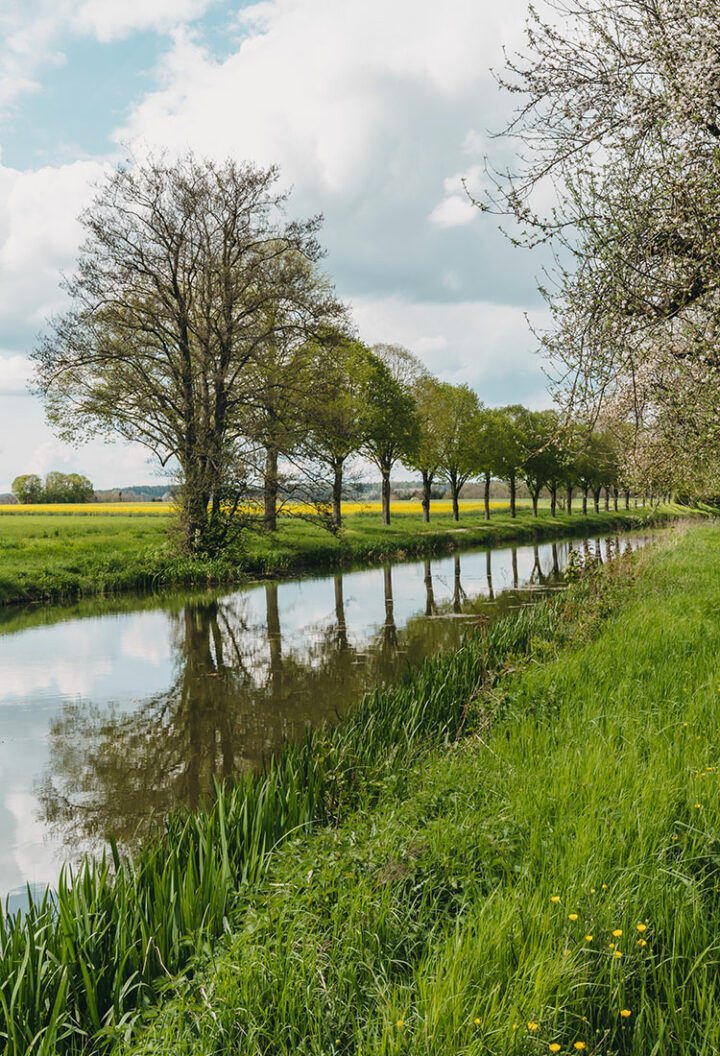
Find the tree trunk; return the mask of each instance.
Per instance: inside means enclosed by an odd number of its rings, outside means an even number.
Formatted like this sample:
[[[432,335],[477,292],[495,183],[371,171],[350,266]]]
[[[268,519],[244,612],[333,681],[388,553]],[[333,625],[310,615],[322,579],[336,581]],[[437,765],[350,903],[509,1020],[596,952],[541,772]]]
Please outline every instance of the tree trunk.
[[[538,493],[531,490],[532,505],[533,517],[538,517]]]
[[[277,507],[278,485],[278,450],[269,446],[266,450],[266,462],[264,480],[264,528],[272,533],[277,530]]]
[[[630,491],[626,489],[624,493],[624,499],[625,509],[628,510],[630,509]]]
[[[572,505],[573,493],[574,489],[572,485],[568,485],[566,491],[566,508],[568,516],[572,516]]]
[[[594,511],[596,514],[600,512],[600,508],[599,504],[600,502],[601,488],[593,489]]]
[[[390,468],[381,468],[382,478],[381,492],[382,514],[382,523],[386,526],[390,524],[390,493],[391,489],[390,480]]]
[[[434,474],[428,472],[425,470],[422,471],[422,518],[423,522],[428,523],[430,519],[431,488]]]
[[[583,490],[582,511],[583,516],[587,516],[587,504],[588,494],[589,488],[584,486]]]
[[[209,495],[202,490],[192,487],[192,482],[188,486],[187,477],[184,492],[184,509],[183,513],[184,521],[185,548],[187,552],[192,553],[202,549],[205,542],[204,536],[208,520],[208,507]]]
[[[509,479],[510,493],[510,510],[511,518],[516,518],[516,482],[515,475],[511,475]]]
[[[616,512],[618,509],[618,504],[619,490],[616,486],[613,489],[613,507]]]
[[[332,523],[339,529],[342,523],[342,512],[341,508],[342,494],[343,471],[344,459],[336,457],[333,462],[333,470],[334,474],[332,496],[333,500],[332,517]]]
[[[550,507],[551,517],[556,517],[557,489],[555,485],[550,487]]]
[[[486,473],[485,476],[484,501],[484,512],[485,520],[490,521],[490,481],[491,479],[490,474]]]
[[[452,509],[453,519],[455,522],[459,522],[459,496],[460,488],[458,485],[457,475],[453,472],[450,476],[450,481],[452,501]]]
[[[604,509],[609,512],[610,507],[609,503],[610,495],[610,491],[609,487],[605,487]]]

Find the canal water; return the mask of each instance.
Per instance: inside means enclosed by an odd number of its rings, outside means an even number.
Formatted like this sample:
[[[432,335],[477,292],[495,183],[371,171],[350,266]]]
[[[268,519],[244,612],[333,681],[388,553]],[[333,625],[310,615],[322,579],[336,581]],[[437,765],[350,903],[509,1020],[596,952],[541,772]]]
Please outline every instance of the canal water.
[[[254,766],[287,738],[300,738],[306,728],[339,718],[372,684],[395,681],[429,654],[454,647],[478,620],[527,602],[529,592],[559,587],[572,547],[585,559],[609,561],[618,553],[645,545],[654,535],[645,533],[463,552],[441,557],[290,580],[256,583],[231,592],[174,593],[166,596],[98,599],[69,606],[40,606],[20,611],[0,610],[0,900],[22,905],[26,885],[38,890],[55,883],[63,863],[100,850],[111,833],[126,847],[176,804],[196,807],[212,791],[213,781]]]

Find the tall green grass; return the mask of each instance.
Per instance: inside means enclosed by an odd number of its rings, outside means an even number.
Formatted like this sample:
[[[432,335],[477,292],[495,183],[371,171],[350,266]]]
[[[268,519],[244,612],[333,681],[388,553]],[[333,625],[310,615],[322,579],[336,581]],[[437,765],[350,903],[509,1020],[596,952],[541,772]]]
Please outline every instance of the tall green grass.
[[[113,844],[109,856],[100,862],[86,861],[75,874],[66,869],[55,894],[31,900],[28,911],[0,915],[0,1035],[9,1056],[31,1053],[104,1052],[117,1032],[164,995],[170,983],[227,931],[239,893],[260,879],[270,851],[297,832],[339,821],[355,809],[368,809],[382,793],[400,796],[418,761],[430,746],[453,740],[476,726],[501,667],[528,652],[539,641],[557,637],[557,621],[568,603],[555,598],[491,624],[456,652],[430,659],[399,688],[376,688],[349,718],[336,727],[312,732],[302,745],[289,745],[258,774],[249,775],[218,791],[215,801],[197,814],[178,813],[168,818],[161,832],[141,849],[134,860],[122,858]]]

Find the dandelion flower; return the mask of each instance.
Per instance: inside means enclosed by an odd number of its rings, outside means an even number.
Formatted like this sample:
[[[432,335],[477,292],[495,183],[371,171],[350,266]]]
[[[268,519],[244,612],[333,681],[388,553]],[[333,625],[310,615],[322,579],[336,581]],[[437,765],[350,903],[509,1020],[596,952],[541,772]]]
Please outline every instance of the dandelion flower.
[[[552,896],[551,895],[550,901],[554,903],[556,903],[560,902],[560,896],[556,895]]]
[[[537,1031],[539,1026],[538,1022],[531,1021],[529,1022],[528,1023],[528,1030],[532,1032]]]
[[[646,946],[647,944],[646,940],[642,939],[639,939],[638,941],[638,945],[642,947]]]
[[[610,943],[609,946],[610,949],[615,949],[615,943]]]
[[[603,890],[607,889],[607,884],[604,883],[601,885]]]
[[[570,950],[569,948],[565,948],[564,951],[564,955],[566,956],[570,954]]]
[[[620,959],[623,955],[621,951],[619,950],[615,950],[614,955],[615,959]]]
[[[561,1045],[556,1042],[549,1044],[549,1051],[556,1053],[561,1051]]]
[[[475,1017],[474,1021],[475,1025],[480,1025],[481,1021],[482,1020],[478,1017]]]
[[[623,933],[622,929],[614,929],[612,933],[613,937],[621,937]]]
[[[576,1041],[574,1044],[574,1048],[579,1051],[585,1050],[586,1048],[586,1044],[582,1041]]]
[[[404,1023],[403,1019],[399,1019],[396,1021],[396,1025],[399,1029],[403,1027]]]
[[[578,913],[570,913],[568,919],[571,921],[577,921],[578,917]]]
[[[628,1018],[631,1014],[631,1010],[627,1009],[621,1009],[620,1012],[620,1016],[624,1018]]]
[[[518,1029],[518,1023],[513,1023],[512,1025],[512,1029],[514,1030]]]
[[[701,809],[701,804],[699,803],[695,803],[694,805],[695,809]]]
[[[635,926],[638,932],[643,932],[647,929],[647,925],[641,923]]]
[[[590,934],[586,934],[588,935],[585,935],[585,941],[589,943],[590,942],[592,942],[593,938],[594,937]]]

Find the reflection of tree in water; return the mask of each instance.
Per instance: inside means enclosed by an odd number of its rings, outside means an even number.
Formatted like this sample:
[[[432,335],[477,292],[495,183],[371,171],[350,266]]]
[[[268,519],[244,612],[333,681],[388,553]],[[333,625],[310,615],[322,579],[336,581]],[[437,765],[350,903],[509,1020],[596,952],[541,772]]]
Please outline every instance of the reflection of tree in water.
[[[426,656],[457,644],[468,626],[466,620],[424,618],[456,614],[487,617],[489,600],[493,598],[491,553],[486,554],[487,593],[468,599],[461,581],[460,554],[455,554],[452,593],[442,605],[436,601],[430,560],[424,564],[425,609],[399,630],[395,620],[392,567],[388,565],[381,572],[384,618],[371,640],[353,641],[346,617],[343,575],[333,576],[327,618],[294,639],[283,633],[278,583],[265,584],[263,614],[251,616],[247,595],[241,592],[222,599],[193,599],[171,615],[176,671],[170,689],[127,712],[114,708],[100,709],[89,703],[67,706],[50,729],[50,760],[40,792],[45,821],[78,847],[89,839],[98,842],[111,832],[127,844],[152,816],[160,818],[175,803],[195,807],[212,791],[213,781],[256,766],[286,739],[301,739],[306,728],[339,717],[372,685],[392,682]],[[510,591],[500,595],[491,607],[499,614],[526,601],[525,595]],[[548,581],[536,548],[533,575],[539,585]],[[553,549],[553,567],[558,568],[567,554]],[[512,551],[513,583],[518,583],[517,550]]]
[[[177,675],[168,691],[145,702],[129,713],[82,704],[67,706],[50,728],[50,763],[39,791],[45,821],[62,832],[66,843],[103,839],[112,832],[125,844],[154,817],[159,818],[177,802],[193,808],[212,792],[213,782],[257,765],[286,739],[301,738],[306,728],[338,717],[373,684],[393,681],[399,669],[420,662],[425,654],[453,645],[453,629],[440,620],[431,629],[424,619],[412,620],[401,634],[395,624],[391,571],[388,565],[383,576],[385,619],[371,643],[352,646],[346,622],[342,575],[334,576],[334,613],[325,625],[313,629],[295,651],[283,641],[277,582],[264,585],[265,620],[251,620],[243,606],[243,595],[191,602],[171,617]]]

